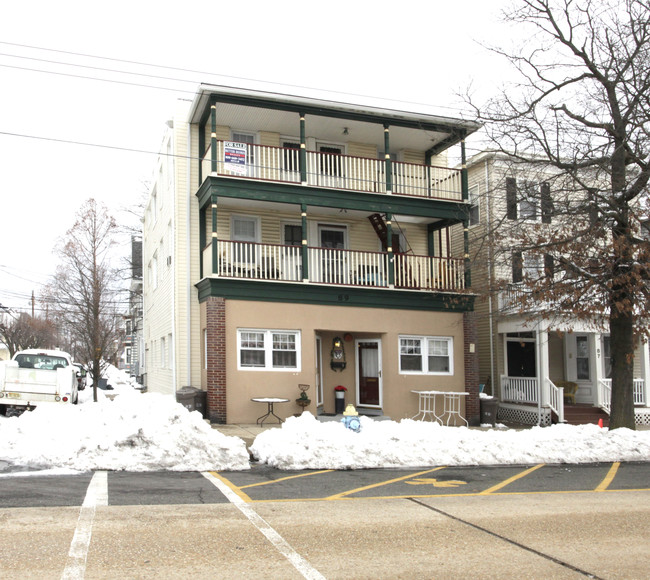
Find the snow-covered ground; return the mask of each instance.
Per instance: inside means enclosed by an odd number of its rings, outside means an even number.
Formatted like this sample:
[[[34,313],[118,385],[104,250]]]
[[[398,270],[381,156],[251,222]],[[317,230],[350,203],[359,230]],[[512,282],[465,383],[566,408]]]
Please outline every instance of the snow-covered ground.
[[[98,391],[100,401],[93,404],[91,384],[81,394],[78,406],[42,406],[19,417],[0,417],[0,471],[5,475],[46,470],[53,472],[87,471],[96,469],[142,471],[172,470],[176,471],[249,470],[249,455],[242,439],[226,436],[209,426],[198,412],[189,412],[172,397],[136,391],[130,379],[121,371],[111,368],[107,376],[114,391]],[[361,432],[355,433],[338,422],[320,422],[308,412],[299,417],[287,419],[282,428],[270,429],[257,436],[250,450],[258,460],[282,469],[358,469],[362,468],[551,463],[579,463],[621,461],[650,461],[650,431],[610,430],[593,425],[575,426],[563,425],[519,431],[506,429],[470,429],[463,427],[442,427],[436,423],[415,421],[375,421],[361,416]]]

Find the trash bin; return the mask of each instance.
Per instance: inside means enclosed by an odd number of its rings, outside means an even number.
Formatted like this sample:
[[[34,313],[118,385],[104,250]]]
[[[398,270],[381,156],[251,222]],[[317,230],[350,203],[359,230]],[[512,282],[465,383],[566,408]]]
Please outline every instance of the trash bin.
[[[199,411],[205,419],[206,416],[207,408],[207,392],[197,388],[189,386],[185,386],[176,392],[176,400],[190,411]]]
[[[493,426],[495,426],[497,418],[499,400],[495,398],[480,397],[480,424],[490,424]]]

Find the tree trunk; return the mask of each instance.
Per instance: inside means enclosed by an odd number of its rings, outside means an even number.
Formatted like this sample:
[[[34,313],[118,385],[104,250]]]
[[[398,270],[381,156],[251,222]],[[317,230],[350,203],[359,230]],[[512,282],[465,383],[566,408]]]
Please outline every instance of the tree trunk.
[[[634,405],[633,398],[634,368],[634,343],[633,320],[631,315],[613,312],[610,316],[610,339],[612,378],[610,429],[621,428],[635,429]]]

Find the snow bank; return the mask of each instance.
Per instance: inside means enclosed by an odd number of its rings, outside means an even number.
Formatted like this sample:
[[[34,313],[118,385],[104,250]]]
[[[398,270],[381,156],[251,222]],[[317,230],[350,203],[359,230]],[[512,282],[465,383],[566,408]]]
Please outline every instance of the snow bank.
[[[245,470],[250,468],[249,457],[245,444],[240,438],[226,436],[211,428],[197,411],[190,412],[170,396],[137,392],[125,381],[114,375],[108,380],[114,387],[113,391],[98,391],[98,403],[92,403],[93,390],[91,385],[81,392],[79,405],[41,405],[32,411],[23,413],[20,417],[3,418],[0,422],[0,459],[10,465],[30,469],[87,470],[171,471]]]
[[[555,463],[582,463],[620,461],[650,461],[650,431],[637,432],[625,429],[610,430],[591,425],[575,426],[563,425],[525,430],[479,430],[462,427],[443,427],[436,423],[409,420],[395,421],[375,421],[361,416],[361,433],[348,430],[339,422],[320,422],[306,411],[300,417],[287,419],[280,429],[269,430],[257,436],[251,448],[252,454],[260,461],[281,469],[351,469],[389,467]]]

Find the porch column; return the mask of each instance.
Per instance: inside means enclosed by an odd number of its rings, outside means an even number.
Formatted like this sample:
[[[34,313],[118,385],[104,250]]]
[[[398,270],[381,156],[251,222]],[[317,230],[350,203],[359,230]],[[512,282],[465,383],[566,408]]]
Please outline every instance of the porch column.
[[[464,136],[460,143],[461,151],[461,186],[462,198],[465,202],[469,199],[468,188],[468,173],[466,161],[466,155],[465,140]]]
[[[388,279],[389,287],[394,287],[395,283],[395,271],[394,254],[392,246],[393,233],[392,232],[392,214],[388,213],[386,215],[387,254],[388,258]]]
[[[299,162],[301,183],[304,185],[307,183],[307,170],[306,147],[305,117],[304,113],[300,113],[300,139]]]
[[[464,258],[464,286],[466,289],[471,288],[470,255],[469,254],[469,219],[465,219],[463,222]],[[468,174],[466,160],[465,138],[463,137],[460,144],[461,148],[461,188],[463,201],[468,201],[469,197],[468,188]]]
[[[217,172],[217,146],[216,123],[216,105],[212,103],[211,108],[211,172]]]
[[[309,282],[308,242],[307,219],[307,212],[306,205],[302,203],[301,208],[302,243],[301,246],[302,272],[302,276],[303,282]]]
[[[604,377],[603,339],[603,335],[599,333],[594,333],[593,337],[595,354],[595,358],[596,364],[594,365],[595,369],[594,379],[595,383],[595,399],[593,405],[600,406],[603,401],[601,399],[601,382]]]
[[[393,186],[392,181],[392,162],[390,156],[390,146],[389,129],[389,125],[385,123],[384,128],[384,145],[385,151],[386,193],[391,195]]]
[[[548,407],[550,400],[550,389],[548,384],[549,374],[548,334],[548,328],[541,329],[539,326],[536,334],[538,359],[537,366],[537,374],[539,382],[540,398],[540,403],[541,407]]]
[[[650,406],[650,386],[649,363],[650,350],[647,342],[640,341],[641,345],[640,351],[642,359],[641,362],[641,367],[642,371],[641,378],[643,378],[644,383],[643,387],[644,397],[644,406]]]
[[[211,239],[212,256],[212,274],[219,274],[219,251],[218,244],[217,221],[217,195],[212,193],[211,198],[212,227]]]

